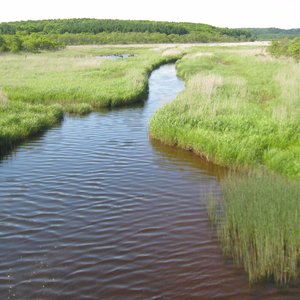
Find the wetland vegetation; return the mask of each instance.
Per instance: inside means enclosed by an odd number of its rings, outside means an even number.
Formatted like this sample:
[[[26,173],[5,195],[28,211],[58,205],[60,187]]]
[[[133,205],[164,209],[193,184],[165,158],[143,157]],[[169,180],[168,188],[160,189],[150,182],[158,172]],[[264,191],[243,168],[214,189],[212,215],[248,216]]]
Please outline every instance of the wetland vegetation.
[[[285,285],[298,278],[298,266],[300,247],[300,237],[297,229],[299,221],[300,133],[299,103],[300,95],[300,64],[293,59],[281,57],[287,54],[297,59],[298,40],[288,41],[288,46],[274,42],[268,51],[281,58],[274,58],[262,48],[239,46],[219,47],[175,45],[157,46],[101,46],[69,46],[63,49],[63,45],[93,43],[164,42],[235,41],[252,39],[248,32],[223,29],[201,24],[174,23],[157,24],[149,22],[135,23],[110,22],[94,23],[98,20],[86,20],[80,27],[78,21],[55,21],[51,22],[45,21],[19,22],[0,24],[0,52],[24,52],[18,53],[5,53],[0,56],[0,154],[5,153],[24,140],[38,134],[60,122],[64,113],[84,114],[93,110],[131,104],[146,99],[148,87],[148,76],[153,69],[164,63],[177,61],[177,74],[186,81],[186,88],[173,102],[166,105],[155,113],[150,123],[150,133],[152,137],[166,143],[194,151],[208,160],[244,172],[230,177],[223,182],[224,195],[222,200],[214,199],[210,201],[210,215],[215,221],[225,255],[232,256],[237,263],[243,265],[248,274],[251,283],[271,278],[280,285]],[[122,55],[129,54],[126,58],[111,60],[99,57],[111,55]],[[54,52],[43,52],[44,48],[59,50]]]
[[[168,144],[178,146],[196,152],[209,160],[238,171],[223,181],[223,199],[210,199],[208,211],[211,219],[216,225],[224,254],[233,258],[236,264],[243,266],[248,273],[250,283],[254,284],[263,280],[273,279],[279,286],[286,286],[299,279],[299,254],[300,250],[299,233],[300,167],[300,65],[293,59],[283,58],[277,59],[272,57],[260,48],[206,48],[196,49],[177,62],[177,72],[186,82],[186,89],[172,102],[163,107],[154,114],[150,124],[151,136]]]
[[[299,262],[300,240],[299,224],[300,208],[300,186],[299,181],[293,181],[283,177],[263,171],[253,171],[247,174],[232,175],[226,178],[222,184],[223,198],[221,202],[211,198],[209,202],[209,217],[216,225],[222,248],[225,255],[234,258],[235,263],[243,267],[248,272],[250,284],[254,284],[263,281],[273,280],[279,287],[286,287],[292,283],[299,282]]]
[[[172,145],[177,145],[203,155],[207,159],[222,165],[231,167],[254,167],[262,165],[283,174],[300,178],[300,172],[300,117],[299,101],[300,71],[299,64],[287,59],[274,59],[269,56],[261,49],[206,48],[199,52],[196,51],[187,55],[177,63],[177,72],[186,82],[186,88],[175,101],[165,106],[155,113],[150,124],[151,136]]]
[[[148,76],[153,69],[162,64],[176,60],[182,56],[184,48],[178,47],[171,49],[160,47],[153,48],[145,47],[138,48],[134,47],[105,47],[80,46],[71,47],[55,52],[44,52],[37,54],[7,54],[0,56],[0,145],[0,153],[6,152],[21,141],[31,136],[38,134],[61,120],[63,112],[84,114],[94,109],[115,107],[125,105],[144,100],[147,96],[148,84]],[[98,56],[128,53],[129,57],[116,60],[109,60]]]

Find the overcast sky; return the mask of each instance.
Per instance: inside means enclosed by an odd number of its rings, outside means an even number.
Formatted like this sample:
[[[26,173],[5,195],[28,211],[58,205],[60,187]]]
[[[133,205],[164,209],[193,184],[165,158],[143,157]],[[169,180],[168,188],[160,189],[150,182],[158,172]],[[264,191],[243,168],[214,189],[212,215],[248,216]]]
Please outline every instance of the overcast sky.
[[[145,20],[178,21],[205,23],[212,25],[224,27],[276,27],[288,29],[289,28],[300,28],[300,0],[188,0],[83,0],[3,0],[0,6],[0,22],[24,20],[50,19],[61,18],[95,18]]]

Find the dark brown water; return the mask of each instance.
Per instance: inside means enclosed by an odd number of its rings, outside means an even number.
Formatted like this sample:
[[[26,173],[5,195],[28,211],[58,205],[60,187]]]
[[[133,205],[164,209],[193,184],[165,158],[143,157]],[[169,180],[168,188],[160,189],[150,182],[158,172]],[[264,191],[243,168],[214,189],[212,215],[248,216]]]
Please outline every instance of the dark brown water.
[[[44,136],[21,147],[12,155],[0,161],[0,299],[300,299],[300,292],[296,288],[287,293],[280,292],[271,285],[250,290],[245,273],[222,258],[215,235],[207,220],[206,197],[208,193],[221,194],[218,179],[224,171],[202,161],[192,153],[164,146],[156,142],[149,143],[147,128],[149,117],[161,104],[174,98],[183,87],[182,82],[176,78],[174,65],[167,65],[154,72],[150,79],[150,94],[145,106],[102,113],[95,113],[83,118],[66,118],[60,127],[48,131]]]

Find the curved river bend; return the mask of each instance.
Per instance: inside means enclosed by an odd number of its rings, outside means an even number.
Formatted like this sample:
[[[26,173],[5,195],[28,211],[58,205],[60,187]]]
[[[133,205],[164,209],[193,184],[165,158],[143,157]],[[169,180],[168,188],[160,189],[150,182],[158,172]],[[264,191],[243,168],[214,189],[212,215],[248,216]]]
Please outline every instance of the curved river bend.
[[[0,299],[207,299],[299,299],[300,294],[297,289],[282,294],[271,286],[249,289],[246,274],[223,260],[214,232],[207,221],[206,197],[208,193],[220,194],[218,179],[223,171],[203,162],[191,153],[149,142],[147,124],[152,113],[162,104],[173,99],[183,87],[183,83],[176,77],[174,65],[165,65],[151,74],[149,99],[144,106],[117,110],[104,113],[93,113],[83,118],[67,117],[61,126],[48,131],[44,136],[19,147],[15,153],[0,162]]]

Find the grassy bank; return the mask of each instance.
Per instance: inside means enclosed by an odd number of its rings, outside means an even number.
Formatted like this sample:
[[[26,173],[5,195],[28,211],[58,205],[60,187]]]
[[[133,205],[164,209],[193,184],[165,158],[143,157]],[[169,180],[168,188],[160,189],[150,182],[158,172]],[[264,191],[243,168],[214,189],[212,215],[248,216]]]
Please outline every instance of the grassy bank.
[[[207,48],[202,51],[197,51],[184,57],[177,65],[178,74],[186,80],[186,90],[180,94],[176,100],[160,109],[153,117],[150,124],[151,136],[169,144],[178,146],[194,151],[219,164],[226,166],[244,168],[264,165],[271,169],[284,174],[300,178],[300,88],[300,65],[288,60],[273,59],[259,49],[217,49]]]
[[[94,108],[111,107],[129,104],[141,100],[147,96],[148,75],[157,65],[176,59],[180,55],[162,55],[162,51],[155,51],[148,48],[118,48],[78,46],[55,52],[46,52],[39,54],[17,55],[0,55],[0,80],[2,89],[10,101],[23,101],[47,105],[55,103],[59,103],[63,105],[84,103],[90,105]],[[114,54],[131,54],[129,58],[107,59],[100,57]]]
[[[63,116],[63,111],[61,106],[51,106],[33,105],[22,103],[8,103],[6,104],[0,103],[0,156],[1,156],[7,153],[17,145],[29,138],[37,135],[59,123]]]
[[[217,224],[219,238],[225,255],[232,257],[236,264],[243,266],[249,275],[249,280],[251,284],[266,280],[273,280],[280,286],[286,286],[290,283],[299,280],[300,238],[299,229],[300,197],[300,156],[300,65],[291,59],[275,59],[268,55],[261,49],[242,48],[228,49],[202,48],[187,55],[177,63],[178,74],[186,81],[186,89],[172,102],[155,113],[150,123],[151,136],[166,143],[194,151],[209,160],[239,170],[236,174],[229,177],[223,183],[223,200],[210,199],[208,212],[211,220]],[[274,171],[285,176],[274,175]],[[259,168],[268,171],[258,172]]]
[[[27,138],[35,135],[52,126],[60,120],[63,112],[84,114],[94,109],[127,105],[135,102],[145,100],[148,92],[148,76],[153,69],[164,63],[176,60],[182,55],[184,47],[171,46],[171,48],[159,47],[112,47],[78,46],[71,47],[55,52],[44,52],[37,54],[6,54],[0,55],[0,153],[4,153]],[[107,59],[102,57],[115,54],[129,54],[128,58]]]
[[[214,198],[210,200],[210,217],[216,224],[223,251],[226,256],[232,256],[237,264],[243,266],[249,275],[249,280],[251,284],[271,279],[278,285],[286,287],[291,283],[299,282],[299,270],[300,236],[299,227],[300,205],[300,184],[270,173],[256,173],[245,175],[231,176],[223,182],[223,201],[217,205]],[[221,205],[221,214],[219,205]]]

